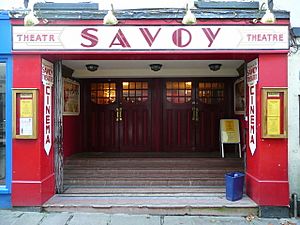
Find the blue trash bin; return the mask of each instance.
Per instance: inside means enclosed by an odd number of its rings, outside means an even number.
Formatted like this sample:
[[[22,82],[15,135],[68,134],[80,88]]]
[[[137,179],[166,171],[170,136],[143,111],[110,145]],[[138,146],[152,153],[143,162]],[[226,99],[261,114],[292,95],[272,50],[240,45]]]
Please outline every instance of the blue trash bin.
[[[233,172],[225,174],[226,186],[226,199],[231,201],[235,201],[239,200],[243,197],[243,193],[244,179],[245,174],[240,172]]]

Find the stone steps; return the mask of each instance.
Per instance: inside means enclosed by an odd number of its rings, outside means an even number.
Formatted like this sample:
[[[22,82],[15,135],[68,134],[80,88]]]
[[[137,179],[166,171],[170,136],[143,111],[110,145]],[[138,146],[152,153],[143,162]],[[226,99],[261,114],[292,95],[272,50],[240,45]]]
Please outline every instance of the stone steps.
[[[182,187],[205,186],[224,186],[224,176],[227,172],[238,171],[243,171],[243,167],[242,160],[238,158],[227,158],[225,159],[219,158],[154,158],[148,157],[144,158],[140,157],[122,158],[104,158],[96,156],[93,157],[89,156],[81,157],[76,156],[72,157],[65,162],[64,169],[64,185],[68,186],[85,187],[89,187],[93,186],[100,187],[153,187],[157,186],[161,187],[165,186],[167,187],[178,186]]]
[[[250,214],[257,215],[258,206],[245,195],[241,200],[234,202],[226,200],[225,195],[225,181],[224,176],[227,172],[238,171],[243,171],[243,160],[236,158],[186,158],[182,157],[178,158],[166,157],[161,158],[141,157],[127,157],[129,154],[125,153],[126,157],[119,158],[113,157],[99,157],[99,154],[85,154],[77,156],[73,156],[65,162],[64,169],[64,186],[65,190],[63,194],[56,195],[43,205],[43,209],[47,212],[74,211],[86,212],[140,214],[165,215],[199,215],[232,216],[246,216]]]

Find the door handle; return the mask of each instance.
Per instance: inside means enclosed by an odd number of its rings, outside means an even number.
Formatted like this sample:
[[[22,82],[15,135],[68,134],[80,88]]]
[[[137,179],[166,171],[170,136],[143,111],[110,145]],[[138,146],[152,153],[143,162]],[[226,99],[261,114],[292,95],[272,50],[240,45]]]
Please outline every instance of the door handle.
[[[195,109],[195,121],[199,121],[199,110],[196,106]]]
[[[196,107],[193,106],[192,109],[192,121],[195,121],[196,117],[195,111],[196,113]]]
[[[122,121],[122,107],[119,107],[119,121]]]
[[[119,120],[119,108],[117,108],[115,109],[116,115],[116,122],[120,121]]]

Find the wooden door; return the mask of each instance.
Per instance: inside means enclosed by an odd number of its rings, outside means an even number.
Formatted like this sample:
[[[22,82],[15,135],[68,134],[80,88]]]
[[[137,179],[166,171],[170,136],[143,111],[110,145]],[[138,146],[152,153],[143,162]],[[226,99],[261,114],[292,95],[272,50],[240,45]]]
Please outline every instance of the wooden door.
[[[193,84],[191,80],[183,80],[179,81],[166,81],[163,87],[164,87],[163,106],[163,151],[193,151],[195,146],[195,135],[194,131],[193,114],[192,108],[193,108],[194,97]]]
[[[135,81],[119,80],[117,81],[98,81],[90,84],[90,89],[91,111],[89,120],[90,122],[90,135],[92,150],[97,151],[147,151],[151,149],[150,137],[151,133],[151,116],[150,112],[151,100],[151,95],[149,89],[149,81]]]
[[[198,151],[202,152],[213,151],[218,151],[219,141],[219,120],[224,117],[226,109],[231,106],[225,104],[225,83],[221,81],[205,81],[193,79],[188,80],[174,81],[166,81],[164,86],[163,115],[163,150],[168,151]]]
[[[89,129],[90,133],[90,144],[93,151],[119,151],[119,127],[117,115],[118,101],[117,82],[103,82],[94,82],[90,84],[90,91],[91,111],[89,121],[90,121],[90,125]]]
[[[196,134],[195,143],[195,147],[197,151],[205,152],[210,151],[219,151],[219,120],[225,117],[226,108],[230,107],[230,104],[226,104],[225,87],[225,82],[221,80],[217,81],[210,80],[204,81],[196,81],[195,90],[196,88],[196,94],[195,98],[198,111],[195,128],[195,136]],[[230,92],[226,94],[230,97]]]
[[[151,94],[149,86],[149,81],[122,81],[121,87],[121,97],[119,105],[120,121],[119,120],[120,142],[120,151],[150,151],[151,149],[151,108]]]

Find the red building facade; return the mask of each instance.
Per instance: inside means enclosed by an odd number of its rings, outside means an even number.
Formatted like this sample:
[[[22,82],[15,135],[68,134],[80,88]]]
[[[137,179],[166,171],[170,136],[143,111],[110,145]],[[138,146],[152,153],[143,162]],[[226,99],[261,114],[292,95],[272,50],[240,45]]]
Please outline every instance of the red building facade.
[[[289,203],[288,160],[286,131],[287,127],[286,118],[287,111],[285,99],[287,84],[287,54],[289,50],[289,19],[286,13],[278,15],[277,23],[270,25],[252,22],[254,15],[242,10],[244,18],[218,18],[218,14],[205,19],[196,15],[198,20],[196,25],[188,26],[180,25],[175,17],[167,21],[165,17],[126,18],[126,15],[122,15],[118,26],[103,26],[101,19],[52,18],[46,11],[43,17],[48,19],[48,23],[32,27],[23,27],[23,21],[15,18],[11,19],[13,32],[13,88],[16,92],[26,90],[36,91],[36,100],[31,101],[36,105],[36,114],[32,113],[33,123],[29,125],[29,137],[36,129],[36,137],[23,138],[19,126],[26,128],[27,124],[20,124],[21,113],[17,114],[13,124],[20,136],[13,139],[12,154],[13,152],[12,206],[40,206],[56,193],[55,186],[56,180],[55,165],[57,150],[55,129],[59,126],[54,120],[59,100],[52,81],[56,76],[60,76],[62,68],[60,62],[92,60],[93,62],[114,60],[119,61],[145,60],[152,61],[156,64],[162,64],[166,61],[232,61],[239,60],[243,62],[242,75],[221,78],[211,73],[201,77],[193,76],[191,87],[199,87],[198,80],[212,79],[216,82],[223,80],[229,82],[227,95],[231,97],[221,113],[214,117],[216,125],[221,118],[236,118],[240,120],[241,130],[246,132],[246,139],[242,137],[245,151],[246,194],[260,206],[272,206],[287,207]],[[207,149],[218,150],[218,133],[211,129],[209,137],[202,135],[203,139],[211,137],[213,144],[198,144],[197,138],[171,145],[166,138],[164,129],[173,129],[163,123],[168,120],[168,115],[159,113],[171,110],[167,104],[158,102],[168,85],[169,80],[183,80],[192,75],[152,77],[148,75],[137,76],[124,74],[123,78],[142,81],[149,79],[152,99],[151,105],[143,104],[143,110],[151,109],[151,126],[144,136],[144,146],[122,145],[114,146],[110,144],[109,149],[117,148],[121,151],[148,151],[159,152],[169,148],[170,154],[174,151],[200,151]],[[93,125],[93,115],[87,112],[92,106],[85,104],[83,99],[88,85],[79,77],[80,89],[80,113],[69,116],[63,116],[63,131],[64,158],[88,148],[93,148],[88,144],[101,138],[101,133],[90,125],[83,125],[85,121]],[[233,86],[235,81],[240,78],[244,80],[246,99],[246,105],[242,113],[235,113],[233,99]],[[122,103],[123,110],[129,113],[133,106]],[[186,123],[184,133],[194,123]],[[126,135],[118,134],[115,138],[125,139]],[[50,78],[43,83],[42,79],[47,77],[47,67]],[[101,144],[97,142],[96,147],[107,150]],[[16,107],[25,107],[16,100]],[[142,100],[149,95],[139,95]],[[204,110],[209,110],[209,106],[203,106]],[[275,117],[271,112],[271,107],[274,111]],[[193,107],[190,103],[185,107]],[[177,132],[177,140],[181,138]],[[109,76],[104,79],[114,79]],[[96,16],[95,11],[90,14]],[[103,129],[111,129],[104,126]],[[144,123],[147,118],[143,117]],[[183,116],[188,117],[190,113]],[[125,125],[121,125],[123,130]]]

